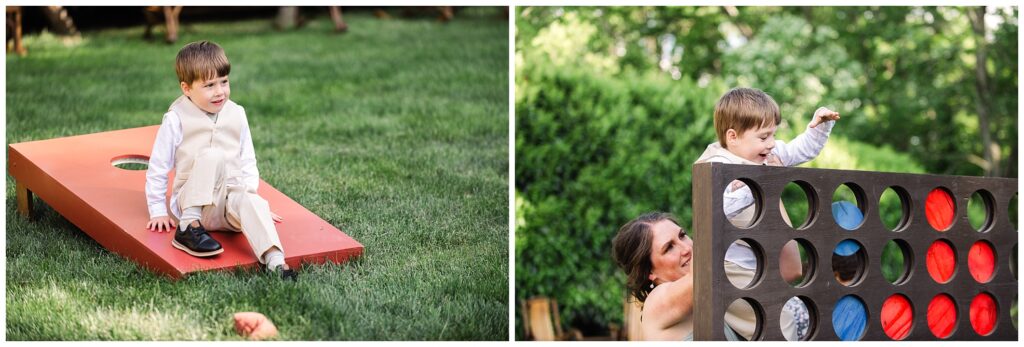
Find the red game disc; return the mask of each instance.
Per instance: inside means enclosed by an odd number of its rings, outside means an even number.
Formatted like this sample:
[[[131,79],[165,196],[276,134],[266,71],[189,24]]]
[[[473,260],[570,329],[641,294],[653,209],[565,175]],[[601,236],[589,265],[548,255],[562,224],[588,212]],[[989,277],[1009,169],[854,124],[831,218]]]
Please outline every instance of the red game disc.
[[[953,221],[955,213],[955,206],[953,200],[947,191],[940,188],[936,188],[929,193],[926,200],[926,216],[929,223],[933,228],[939,231],[943,231],[947,230]]]
[[[957,315],[955,304],[951,298],[945,294],[940,294],[935,296],[929,304],[928,308],[927,317],[928,325],[931,332],[938,338],[946,338],[950,336],[956,323]]]
[[[990,280],[994,271],[995,263],[994,253],[991,246],[986,241],[976,241],[969,250],[968,261],[968,265],[970,273],[975,280],[980,283],[985,283]]]
[[[980,335],[987,335],[991,333],[994,328],[997,317],[997,306],[993,298],[988,293],[980,293],[972,301],[970,307],[970,321],[973,329]]]
[[[909,334],[913,319],[913,312],[909,300],[904,296],[900,294],[894,294],[884,301],[881,312],[881,320],[883,329],[887,336],[895,340],[901,340],[907,337]]]
[[[947,283],[955,271],[956,261],[953,249],[946,241],[940,240],[936,240],[929,248],[926,255],[926,264],[929,275],[938,283]]]

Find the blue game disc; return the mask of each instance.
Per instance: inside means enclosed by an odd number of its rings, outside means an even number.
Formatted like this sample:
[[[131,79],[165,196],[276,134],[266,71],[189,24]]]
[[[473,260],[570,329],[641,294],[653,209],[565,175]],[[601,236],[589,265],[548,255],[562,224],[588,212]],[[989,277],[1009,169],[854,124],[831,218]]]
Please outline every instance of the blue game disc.
[[[842,341],[855,341],[861,338],[866,328],[867,314],[864,304],[860,299],[852,295],[848,295],[841,298],[834,307],[832,318],[833,327],[836,334]]]
[[[848,230],[852,230],[859,226],[863,220],[863,215],[860,209],[854,204],[848,201],[838,201],[832,203],[832,213],[835,221],[843,228]]]
[[[855,241],[847,239],[840,242],[835,248],[834,253],[841,256],[849,256],[855,253],[860,250],[860,245]]]
[[[832,211],[835,221],[843,228],[849,230],[855,229],[863,220],[863,215],[859,208],[854,204],[848,201],[837,201],[832,204]],[[856,242],[852,240],[845,240],[839,243],[834,251],[835,255],[848,256],[854,254],[860,249],[860,245]]]

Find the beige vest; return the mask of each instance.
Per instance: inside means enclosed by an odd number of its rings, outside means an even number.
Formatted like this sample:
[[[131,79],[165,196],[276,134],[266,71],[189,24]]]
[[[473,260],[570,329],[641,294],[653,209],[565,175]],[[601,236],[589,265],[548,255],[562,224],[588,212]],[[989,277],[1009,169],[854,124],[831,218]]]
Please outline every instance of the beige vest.
[[[246,120],[243,108],[228,99],[223,109],[219,112],[216,123],[206,113],[200,109],[187,97],[182,95],[170,106],[169,111],[173,111],[179,116],[182,129],[182,141],[175,151],[175,175],[173,185],[173,191],[177,193],[190,175],[194,158],[201,150],[211,147],[219,149],[226,154],[225,172],[228,179],[242,176],[240,165],[239,154],[241,150],[241,133]]]
[[[740,157],[736,155],[724,148],[717,142],[708,146],[704,153],[698,158],[695,164],[705,162],[713,158],[717,157],[726,159],[730,163],[734,164],[757,165],[763,165]],[[739,225],[750,225],[754,217],[755,211],[755,205],[752,204],[743,210],[737,215],[729,220]],[[793,225],[786,213],[781,213],[782,217],[785,223],[791,226]],[[780,210],[784,212],[785,208],[780,200]]]

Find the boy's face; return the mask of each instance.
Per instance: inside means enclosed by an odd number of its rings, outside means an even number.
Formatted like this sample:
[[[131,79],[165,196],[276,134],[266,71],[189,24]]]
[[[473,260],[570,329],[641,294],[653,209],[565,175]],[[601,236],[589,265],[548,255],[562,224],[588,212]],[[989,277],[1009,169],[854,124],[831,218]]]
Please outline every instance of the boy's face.
[[[758,163],[765,163],[768,157],[775,145],[775,133],[778,127],[774,124],[767,127],[763,127],[756,129],[752,129],[739,133],[732,129],[727,130],[726,135],[726,142],[728,146],[727,150],[740,157]]]
[[[190,85],[181,81],[181,87],[183,94],[190,98],[192,102],[205,112],[210,113],[219,113],[230,97],[230,88],[228,76],[222,76],[207,80],[196,80]]]

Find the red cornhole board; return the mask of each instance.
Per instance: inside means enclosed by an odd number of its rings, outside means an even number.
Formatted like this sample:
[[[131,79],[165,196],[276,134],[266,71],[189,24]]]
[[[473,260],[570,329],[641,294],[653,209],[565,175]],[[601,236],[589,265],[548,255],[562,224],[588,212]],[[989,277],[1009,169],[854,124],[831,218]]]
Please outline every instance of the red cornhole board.
[[[19,209],[22,214],[29,215],[33,193],[104,247],[154,271],[177,279],[190,272],[254,267],[259,263],[241,232],[210,232],[212,236],[223,245],[224,253],[208,258],[196,258],[176,249],[170,244],[174,234],[148,231],[145,226],[149,218],[145,194],[145,170],[122,170],[112,165],[114,160],[130,156],[148,158],[159,126],[137,128],[8,145],[8,173],[16,180]],[[285,219],[276,226],[290,266],[297,267],[302,263],[342,262],[362,254],[364,246],[303,207],[262,180],[257,192],[269,202],[272,211]]]

